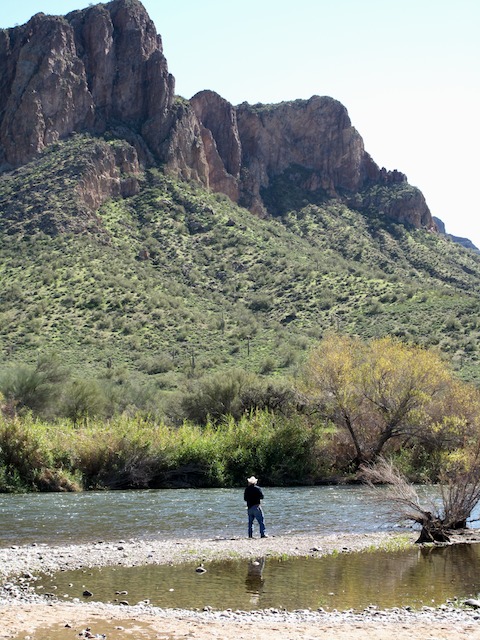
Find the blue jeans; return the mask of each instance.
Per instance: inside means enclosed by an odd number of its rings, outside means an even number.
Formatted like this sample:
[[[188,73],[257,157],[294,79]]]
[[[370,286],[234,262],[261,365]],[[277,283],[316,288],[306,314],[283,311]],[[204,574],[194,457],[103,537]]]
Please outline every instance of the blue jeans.
[[[249,508],[248,509],[248,536],[253,538],[253,523],[255,519],[258,521],[260,531],[260,535],[263,537],[265,534],[265,530],[264,515],[262,509],[258,504]]]

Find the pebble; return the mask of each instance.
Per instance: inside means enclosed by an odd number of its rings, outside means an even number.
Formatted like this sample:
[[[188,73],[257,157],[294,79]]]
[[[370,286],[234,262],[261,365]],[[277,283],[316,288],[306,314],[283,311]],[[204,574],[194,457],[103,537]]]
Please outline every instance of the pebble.
[[[472,607],[476,609],[480,608],[480,600],[472,598],[468,598],[470,599],[465,600],[464,604],[468,606]]]

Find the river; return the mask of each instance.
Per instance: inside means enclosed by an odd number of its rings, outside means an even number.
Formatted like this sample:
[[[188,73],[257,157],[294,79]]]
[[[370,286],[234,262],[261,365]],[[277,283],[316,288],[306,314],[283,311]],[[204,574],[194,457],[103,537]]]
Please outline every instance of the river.
[[[0,546],[40,543],[59,544],[139,538],[231,538],[246,535],[246,512],[243,500],[243,488],[233,489],[188,489],[32,494],[0,494]],[[372,532],[400,528],[378,503],[370,490],[363,486],[320,486],[322,487],[264,488],[265,498],[263,503],[268,533],[272,535],[346,532]]]

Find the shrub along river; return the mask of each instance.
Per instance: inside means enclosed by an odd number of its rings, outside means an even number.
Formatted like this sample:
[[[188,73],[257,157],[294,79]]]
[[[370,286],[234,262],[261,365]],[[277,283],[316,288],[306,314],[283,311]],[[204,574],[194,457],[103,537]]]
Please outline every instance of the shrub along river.
[[[388,552],[341,554],[318,558],[235,560],[207,563],[205,573],[196,573],[194,565],[131,567],[117,567],[62,572],[53,576],[43,576],[35,582],[39,593],[53,592],[63,599],[82,598],[85,589],[93,591],[95,600],[110,602],[126,599],[131,605],[147,599],[155,606],[195,608],[200,607],[254,609],[270,607],[344,609],[359,609],[375,603],[379,607],[437,605],[449,599],[477,596],[480,589],[480,545],[456,545],[451,547]],[[233,538],[246,536],[246,513],[241,489],[175,490],[43,494],[0,495],[0,546],[40,543],[59,544],[132,538],[155,539],[191,538]],[[389,531],[396,527],[365,487],[341,486],[337,487],[265,488],[264,508],[269,535]],[[128,595],[117,595],[122,591],[128,591]]]

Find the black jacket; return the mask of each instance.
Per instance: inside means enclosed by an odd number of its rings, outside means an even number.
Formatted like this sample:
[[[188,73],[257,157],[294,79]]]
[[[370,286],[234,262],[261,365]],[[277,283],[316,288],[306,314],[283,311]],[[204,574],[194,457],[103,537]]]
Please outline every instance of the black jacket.
[[[262,490],[256,485],[249,484],[245,489],[244,494],[244,499],[247,503],[247,507],[249,508],[256,505],[259,505],[261,500],[264,496]]]

